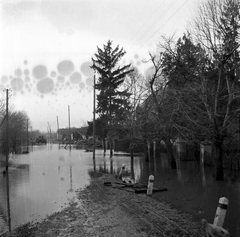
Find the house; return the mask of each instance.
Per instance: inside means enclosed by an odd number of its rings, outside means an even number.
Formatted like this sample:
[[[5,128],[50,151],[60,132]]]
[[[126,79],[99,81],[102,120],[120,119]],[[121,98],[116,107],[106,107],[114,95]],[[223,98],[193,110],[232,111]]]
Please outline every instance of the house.
[[[74,142],[76,142],[80,140],[86,140],[87,127],[76,128],[74,127],[72,128],[62,128],[58,130],[58,137],[62,140],[60,141],[65,142],[69,140],[69,131],[71,134],[71,140]]]

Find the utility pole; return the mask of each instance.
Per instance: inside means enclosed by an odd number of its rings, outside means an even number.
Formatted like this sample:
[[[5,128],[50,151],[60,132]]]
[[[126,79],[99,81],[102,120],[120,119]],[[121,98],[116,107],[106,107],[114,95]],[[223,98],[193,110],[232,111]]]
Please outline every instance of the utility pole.
[[[51,126],[48,121],[48,130],[47,128],[49,135],[49,143],[52,144],[51,130]]]
[[[70,107],[68,104],[68,114],[69,128],[69,140],[70,138],[69,146],[71,152],[71,134],[70,121]]]
[[[31,136],[30,140],[31,139],[32,150],[33,152],[33,134],[32,125],[31,127]]]
[[[6,171],[8,171],[8,164],[9,148],[9,122],[8,124],[9,120],[8,104],[9,103],[8,100],[8,89],[6,89]]]
[[[93,86],[93,158],[95,161],[95,69],[94,71]]]
[[[60,145],[59,134],[59,126],[58,115],[57,118],[57,138],[59,146],[60,149]]]
[[[239,125],[238,132],[238,153],[240,156],[240,116],[239,114],[238,121],[238,127]]]
[[[27,153],[29,153],[29,149],[28,138],[28,118],[27,120]]]

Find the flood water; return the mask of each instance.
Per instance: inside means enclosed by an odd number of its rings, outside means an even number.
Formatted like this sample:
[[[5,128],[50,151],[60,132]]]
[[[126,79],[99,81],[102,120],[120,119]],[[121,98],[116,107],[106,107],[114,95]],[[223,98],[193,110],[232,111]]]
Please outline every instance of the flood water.
[[[155,159],[151,157],[150,162],[145,162],[144,157],[135,157],[132,164],[128,154],[116,151],[111,159],[108,153],[104,156],[102,150],[96,150],[96,156],[95,163],[93,162],[92,153],[72,148],[71,151],[61,148],[59,149],[58,145],[47,145],[45,146],[34,146],[29,154],[23,154],[10,157],[10,164],[8,175],[2,175],[4,167],[0,167],[1,174],[0,178],[0,234],[28,221],[39,221],[51,214],[64,208],[70,201],[75,199],[75,190],[82,188],[89,184],[90,177],[96,171],[113,173],[118,174],[122,165],[126,164],[126,175],[133,175],[136,182],[147,183],[150,174],[154,175],[154,186],[161,188],[167,188],[168,191],[153,194],[153,198],[170,203],[175,207],[182,211],[192,214],[195,220],[199,221],[204,218],[213,223],[213,221],[217,206],[220,197],[226,197],[230,200],[225,220],[224,227],[228,229],[233,236],[240,236],[240,180],[239,173],[230,173],[225,171],[226,176],[225,181],[215,181],[213,173],[213,168],[201,166],[199,162],[191,161],[183,161],[178,164],[178,169],[172,170],[169,165],[167,157],[165,153],[157,154]]]

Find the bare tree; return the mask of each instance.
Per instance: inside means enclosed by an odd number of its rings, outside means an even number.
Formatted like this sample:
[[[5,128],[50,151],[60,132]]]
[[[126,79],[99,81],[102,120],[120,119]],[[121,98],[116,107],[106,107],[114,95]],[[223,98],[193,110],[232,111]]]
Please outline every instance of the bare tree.
[[[173,145],[172,141],[175,136],[177,131],[175,127],[174,116],[175,112],[177,109],[175,100],[175,96],[172,92],[174,91],[168,86],[169,78],[165,76],[163,72],[164,68],[164,53],[173,54],[175,50],[173,42],[173,37],[168,38],[164,37],[161,39],[163,40],[158,46],[158,50],[157,54],[153,55],[154,54],[149,53],[150,61],[153,66],[153,73],[149,79],[149,83],[151,92],[152,101],[154,104],[155,109],[157,118],[158,134],[158,138],[164,141],[167,147],[168,154],[170,159],[171,168],[176,169],[176,162],[173,151]]]
[[[139,69],[135,68],[133,69],[135,70],[128,74],[128,75],[125,80],[124,84],[124,88],[129,92],[130,96],[129,98],[130,104],[131,109],[124,115],[126,116],[125,123],[125,129],[128,130],[128,136],[127,136],[130,141],[130,148],[131,156],[133,159],[133,153],[135,145],[136,146],[143,141],[142,135],[139,131],[141,125],[137,122],[139,122],[137,118],[137,111],[139,107],[147,97],[148,93],[148,89],[145,83],[145,80],[143,76],[138,70]]]
[[[207,111],[208,119],[211,125],[212,133],[212,140],[214,145],[216,165],[216,179],[220,180],[224,179],[223,166],[223,144],[229,126],[232,122],[240,113],[239,105],[240,97],[239,62],[239,34],[240,24],[239,20],[240,16],[240,5],[238,1],[232,0],[208,0],[199,7],[199,11],[197,16],[193,22],[193,25],[191,30],[195,37],[196,41],[200,42],[208,54],[209,58],[209,64],[208,73],[201,73],[201,84],[202,96],[201,98]]]

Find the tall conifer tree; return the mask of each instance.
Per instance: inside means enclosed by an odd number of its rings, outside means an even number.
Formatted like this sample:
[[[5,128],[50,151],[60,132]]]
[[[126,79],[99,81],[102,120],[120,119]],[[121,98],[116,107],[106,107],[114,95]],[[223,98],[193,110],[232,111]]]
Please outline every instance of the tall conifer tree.
[[[130,64],[123,66],[119,66],[120,61],[126,52],[121,48],[120,50],[119,45],[113,49],[112,45],[112,41],[109,40],[106,45],[103,45],[103,49],[97,47],[97,51],[92,59],[93,64],[91,68],[95,70],[99,74],[98,80],[94,88],[100,92],[97,96],[97,107],[96,111],[99,115],[99,116],[105,120],[109,128],[110,147],[110,151],[112,155],[112,140],[111,142],[112,136],[111,129],[114,122],[121,120],[124,112],[130,108],[129,101],[129,93],[125,90],[121,90],[120,87],[124,81],[126,75],[133,71]]]

